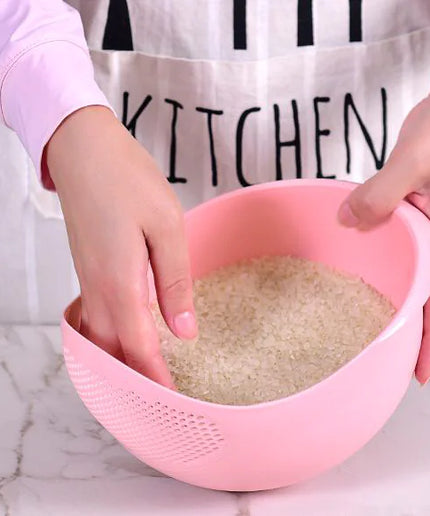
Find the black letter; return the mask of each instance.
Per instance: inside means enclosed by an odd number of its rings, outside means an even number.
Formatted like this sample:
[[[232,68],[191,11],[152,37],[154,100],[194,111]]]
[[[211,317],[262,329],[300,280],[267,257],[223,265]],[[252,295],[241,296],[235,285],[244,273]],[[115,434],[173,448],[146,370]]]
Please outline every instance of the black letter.
[[[273,105],[274,110],[275,132],[276,160],[276,180],[282,180],[281,152],[281,148],[285,146],[295,146],[296,178],[302,178],[301,153],[301,147],[300,130],[298,112],[296,99],[291,101],[295,131],[295,138],[289,141],[280,141],[280,110],[277,104]]]
[[[127,0],[110,0],[102,47],[103,50],[133,50],[133,45],[131,29]]]
[[[207,119],[209,137],[210,153],[211,160],[212,180],[212,186],[218,186],[217,167],[216,156],[215,151],[213,135],[212,124],[212,114],[218,115],[222,115],[224,111],[220,110],[212,110],[208,108],[196,107],[196,111],[208,114]]]
[[[327,136],[331,133],[329,129],[320,129],[319,109],[318,106],[319,103],[326,103],[330,102],[330,97],[315,97],[313,101],[314,106],[315,122],[315,147],[316,151],[317,171],[317,178],[328,178],[333,179],[337,176],[324,176],[322,173],[321,149],[320,142],[320,136]]]
[[[188,179],[175,176],[176,156],[176,131],[177,115],[178,109],[183,109],[183,106],[178,102],[174,100],[166,98],[164,102],[171,104],[173,107],[173,111],[171,127],[171,135],[170,158],[170,163],[168,181],[171,183],[186,183]]]
[[[246,50],[247,46],[246,19],[246,0],[233,0],[233,29],[234,45],[234,49],[241,50]]]
[[[252,184],[247,182],[243,174],[242,159],[242,148],[243,132],[245,121],[249,114],[253,112],[257,112],[262,109],[259,107],[255,107],[245,110],[240,116],[236,132],[236,168],[238,179],[241,185],[245,187]]]
[[[362,41],[362,0],[349,0],[349,36],[350,42],[357,42]]]
[[[123,109],[122,122],[126,128],[135,138],[136,125],[138,118],[147,106],[152,100],[152,96],[148,94],[138,109],[129,122],[127,122],[128,110],[128,104],[129,92],[125,91],[123,94]]]
[[[355,106],[352,95],[348,92],[345,96],[344,109],[344,133],[347,155],[347,160],[346,169],[347,173],[350,173],[351,156],[351,152],[349,140],[349,107],[351,107],[356,117],[365,139],[374,159],[377,170],[380,170],[384,165],[386,153],[387,135],[387,96],[385,88],[381,88],[382,110],[382,148],[380,157],[377,156],[374,145],[369,133],[362,120]]]
[[[312,0],[298,0],[297,22],[297,46],[306,46],[314,44],[313,31],[313,19],[312,4]]]

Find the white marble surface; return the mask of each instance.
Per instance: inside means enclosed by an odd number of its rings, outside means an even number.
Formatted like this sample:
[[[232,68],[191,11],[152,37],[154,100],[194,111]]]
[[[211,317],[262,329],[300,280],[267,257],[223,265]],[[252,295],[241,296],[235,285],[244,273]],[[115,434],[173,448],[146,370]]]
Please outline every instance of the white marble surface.
[[[3,327],[0,332],[0,516],[165,516],[169,515],[204,516],[430,516],[430,387],[421,388],[414,384],[397,412],[381,433],[359,453],[343,465],[320,477],[302,485],[270,492],[237,495],[194,488],[164,477],[141,463],[126,451],[105,431],[100,427],[83,406],[70,383],[62,361],[59,329],[55,327]]]

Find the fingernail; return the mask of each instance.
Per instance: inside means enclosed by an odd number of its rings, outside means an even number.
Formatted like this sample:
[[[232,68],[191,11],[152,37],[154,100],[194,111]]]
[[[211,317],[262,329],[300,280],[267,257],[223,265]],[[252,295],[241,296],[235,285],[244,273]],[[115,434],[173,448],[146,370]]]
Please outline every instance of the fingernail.
[[[356,227],[359,223],[360,222],[358,218],[354,215],[348,202],[344,202],[341,206],[338,213],[338,218],[341,224],[347,227]]]
[[[197,335],[197,324],[195,316],[192,312],[187,311],[175,316],[174,321],[174,328],[177,335],[180,338],[188,340],[194,339]]]

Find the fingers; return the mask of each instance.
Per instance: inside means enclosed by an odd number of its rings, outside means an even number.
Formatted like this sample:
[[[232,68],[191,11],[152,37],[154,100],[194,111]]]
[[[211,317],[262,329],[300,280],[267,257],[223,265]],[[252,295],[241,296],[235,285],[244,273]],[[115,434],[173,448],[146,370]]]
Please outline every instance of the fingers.
[[[171,389],[175,388],[170,372],[161,354],[160,349],[158,333],[151,313],[148,309],[132,301],[122,313],[121,322],[118,323],[118,332],[127,365],[146,376],[154,381]]]
[[[121,236],[116,239],[116,246],[108,250],[102,259],[94,260],[97,265],[87,263],[85,268],[79,263],[77,269],[81,271],[82,310],[81,333],[110,354],[123,361],[132,368],[166,387],[174,388],[170,373],[161,354],[157,329],[148,305],[148,282],[147,277],[148,253],[140,227],[124,227]]]
[[[415,375],[418,381],[423,385],[429,381],[430,377],[430,304],[428,301],[424,308],[424,322],[423,337],[420,351],[415,371]]]
[[[160,353],[158,334],[150,312],[142,301],[142,296],[135,291],[125,288],[119,289],[113,288],[115,301],[110,309],[107,308],[102,298],[90,298],[88,302],[88,296],[83,295],[82,302],[81,333],[108,353],[149,378],[169,388],[175,388],[169,371]]]
[[[179,209],[172,211],[162,224],[153,230],[149,230],[146,235],[150,256],[150,260],[154,275],[159,305],[164,318],[170,329],[180,339],[194,339],[198,332],[193,302],[192,286],[188,250],[185,234],[182,214]]]
[[[430,157],[428,139],[430,127],[430,118],[429,99],[420,103],[410,112],[402,126],[398,140],[385,166],[374,176],[365,183],[354,190],[340,208],[338,215],[340,222],[348,227],[356,227],[360,229],[368,229],[386,220],[403,198],[414,192],[420,191],[429,180],[429,161]]]
[[[417,180],[408,168],[403,158],[399,156],[400,152],[394,152],[382,170],[362,185],[358,186],[349,196],[340,208],[338,216],[341,223],[348,227],[356,227],[360,229],[368,229],[386,220],[391,214],[402,200],[415,189]]]
[[[169,371],[161,354],[157,329],[148,305],[149,301],[147,272],[148,266],[148,251],[140,227],[132,226],[128,228],[123,226],[121,237],[117,239],[117,246],[105,260],[105,264],[98,291],[102,291],[109,309],[109,314],[123,353],[127,365],[151,379],[169,388],[175,388]]]
[[[169,388],[174,388],[173,380],[166,364],[161,354],[158,334],[153,317],[148,307],[147,276],[142,274],[137,283],[117,289],[115,295],[115,303],[111,310],[112,316],[127,365],[151,379]]]

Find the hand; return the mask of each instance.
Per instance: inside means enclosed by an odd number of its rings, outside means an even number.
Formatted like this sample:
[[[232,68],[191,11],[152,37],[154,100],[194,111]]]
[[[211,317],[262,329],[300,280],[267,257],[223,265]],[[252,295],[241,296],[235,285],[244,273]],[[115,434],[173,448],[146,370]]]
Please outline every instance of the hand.
[[[68,117],[55,132],[47,146],[45,153],[46,163],[59,196],[66,223],[70,245],[82,293],[81,333],[105,350],[155,381],[172,388],[173,384],[170,373],[161,355],[156,327],[148,305],[147,271],[149,260],[153,269],[160,308],[169,327],[179,338],[192,339],[197,333],[192,296],[192,284],[181,208],[171,188],[151,157],[116,119],[107,108],[95,106],[81,109]]]
[[[345,226],[366,229],[373,227],[387,219],[402,199],[406,198],[426,215],[430,219],[430,98],[428,97],[417,105],[408,115],[401,129],[398,140],[385,166],[373,177],[365,183],[357,187],[341,207],[339,213],[339,219]],[[416,377],[422,385],[430,379],[430,301],[424,307],[424,328],[422,344],[415,372]]]

